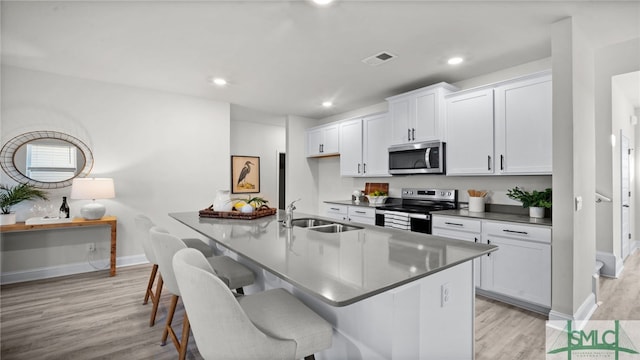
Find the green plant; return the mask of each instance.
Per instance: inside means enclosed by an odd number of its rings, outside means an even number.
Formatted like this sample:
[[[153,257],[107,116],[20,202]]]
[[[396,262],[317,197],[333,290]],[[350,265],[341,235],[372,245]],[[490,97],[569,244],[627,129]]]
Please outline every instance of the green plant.
[[[234,205],[238,203],[239,202],[243,202],[247,204],[252,204],[254,208],[259,208],[264,205],[265,207],[268,202],[268,201],[261,197],[252,197],[248,194],[248,199],[238,198],[233,198],[228,201],[234,202]]]
[[[9,214],[12,206],[26,200],[32,200],[37,199],[48,200],[46,192],[28,184],[20,184],[13,186],[8,186],[0,183],[0,209],[3,214]]]
[[[536,207],[551,208],[552,204],[552,189],[548,188],[543,191],[534,190],[531,192],[526,191],[521,188],[516,186],[516,187],[507,191],[507,196],[512,199],[522,202],[523,208]]]

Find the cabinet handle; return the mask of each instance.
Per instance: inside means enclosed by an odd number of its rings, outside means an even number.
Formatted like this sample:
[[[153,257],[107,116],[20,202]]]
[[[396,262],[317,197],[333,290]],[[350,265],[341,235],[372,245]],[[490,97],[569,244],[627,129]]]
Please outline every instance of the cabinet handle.
[[[363,174],[366,174],[366,163],[363,163]]]
[[[490,245],[491,243],[491,241],[489,240],[487,240],[487,244]],[[491,253],[488,253],[487,256],[490,257]]]
[[[474,242],[477,243],[478,242],[478,238],[476,237],[474,237]]]
[[[355,213],[362,214],[366,214],[366,212],[362,211],[354,211]]]
[[[490,172],[491,168],[491,157],[489,154],[488,159],[488,169]]]
[[[501,171],[504,170],[504,155],[501,154],[500,157],[500,169]]]
[[[361,165],[359,162],[358,166],[358,170],[357,171],[359,175],[360,173],[360,169]]]
[[[408,129],[408,140],[406,141],[411,141],[411,131],[408,127],[407,131]]]
[[[509,230],[507,229],[503,229],[503,232],[514,233],[519,234],[528,235],[528,232],[520,231]]]
[[[330,209],[335,211],[339,211],[340,209],[339,208],[335,208],[331,207]]]
[[[450,225],[459,226],[463,227],[465,225],[458,223],[445,222],[446,225]]]
[[[412,128],[412,140],[415,141],[415,128]]]

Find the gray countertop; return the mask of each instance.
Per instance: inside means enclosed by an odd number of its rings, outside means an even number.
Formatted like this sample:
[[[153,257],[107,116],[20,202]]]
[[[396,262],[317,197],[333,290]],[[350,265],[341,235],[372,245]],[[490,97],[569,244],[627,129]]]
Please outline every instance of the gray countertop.
[[[337,233],[323,233],[299,227],[284,228],[278,220],[278,215],[251,220],[200,218],[197,212],[169,213],[173,218],[258,266],[289,282],[332,306],[345,306],[497,250],[496,246],[456,240],[412,232],[358,224],[363,229]],[[319,216],[296,213],[295,218],[311,217],[332,220]]]
[[[400,199],[392,198],[388,198],[386,202],[383,204],[376,206],[372,205],[367,201],[362,201],[358,203],[353,202],[355,201],[347,200],[329,200],[323,202],[330,204],[346,205],[351,206],[370,207],[375,208],[375,207],[388,205],[401,202],[400,201]]]
[[[455,210],[445,210],[432,212],[433,215],[441,215],[473,218],[483,220],[505,221],[533,225],[537,225],[552,226],[552,218],[544,218],[540,219],[536,218],[532,218],[526,215],[514,214],[495,212],[471,212],[465,209],[457,209]]]

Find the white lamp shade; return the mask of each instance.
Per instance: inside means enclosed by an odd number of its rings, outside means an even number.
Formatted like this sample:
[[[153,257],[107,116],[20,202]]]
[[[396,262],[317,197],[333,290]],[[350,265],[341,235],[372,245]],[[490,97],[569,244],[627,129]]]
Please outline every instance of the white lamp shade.
[[[83,200],[90,199],[103,199],[114,198],[115,196],[114,183],[112,178],[75,178],[72,183],[71,196],[70,194],[71,199],[79,199]]]

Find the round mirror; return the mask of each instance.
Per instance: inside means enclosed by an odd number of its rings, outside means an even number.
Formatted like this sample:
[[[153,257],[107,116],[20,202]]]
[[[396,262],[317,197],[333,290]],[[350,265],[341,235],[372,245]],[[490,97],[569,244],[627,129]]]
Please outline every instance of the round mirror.
[[[67,134],[53,131],[37,131],[22,134],[12,139],[5,144],[0,152],[0,164],[3,170],[13,179],[20,183],[27,183],[39,188],[50,189],[70,186],[73,178],[87,176],[93,165],[93,159],[90,149],[80,140]]]

